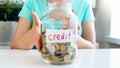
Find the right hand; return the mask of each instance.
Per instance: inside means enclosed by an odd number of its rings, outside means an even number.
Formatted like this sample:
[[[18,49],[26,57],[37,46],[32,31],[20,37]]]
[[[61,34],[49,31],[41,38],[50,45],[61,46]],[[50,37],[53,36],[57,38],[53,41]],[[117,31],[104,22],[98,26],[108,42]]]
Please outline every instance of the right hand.
[[[34,23],[32,29],[31,29],[34,33],[35,36],[36,34],[35,38],[36,36],[35,40],[35,44],[39,52],[40,50],[41,52],[41,46],[42,48],[41,43],[41,31],[40,33],[41,29],[41,22],[39,18],[36,13],[32,11],[31,14],[33,18],[34,22],[33,20]]]

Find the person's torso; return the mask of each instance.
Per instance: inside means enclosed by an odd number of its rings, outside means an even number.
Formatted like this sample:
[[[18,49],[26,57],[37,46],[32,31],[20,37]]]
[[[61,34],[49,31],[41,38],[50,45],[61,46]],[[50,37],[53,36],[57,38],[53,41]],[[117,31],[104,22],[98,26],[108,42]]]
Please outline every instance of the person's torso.
[[[75,14],[78,18],[78,23],[79,21],[80,27],[81,27],[79,32],[81,36],[82,34],[82,20],[84,15],[85,9],[84,7],[86,6],[86,0],[74,0],[70,1],[72,2],[72,9],[73,9]],[[39,17],[40,18],[41,18],[43,14],[47,9],[46,4],[47,6],[47,4],[46,0],[35,0],[31,1],[32,3],[31,2],[32,10],[36,12]]]

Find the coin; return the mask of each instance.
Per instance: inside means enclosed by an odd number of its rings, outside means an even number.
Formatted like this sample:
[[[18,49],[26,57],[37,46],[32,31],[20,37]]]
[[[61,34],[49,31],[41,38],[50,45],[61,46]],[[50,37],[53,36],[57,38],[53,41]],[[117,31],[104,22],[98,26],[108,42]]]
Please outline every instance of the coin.
[[[57,57],[58,57],[60,61],[64,61],[64,55],[62,54],[58,54]]]
[[[71,55],[66,55],[64,58],[65,63],[66,62],[70,61],[71,57]]]
[[[59,60],[59,58],[55,56],[52,56],[52,61],[54,62],[58,62]]]
[[[46,47],[49,48],[50,45],[51,47],[51,43],[46,43]]]
[[[46,43],[46,38],[42,38],[42,43]]]
[[[52,56],[51,58],[51,56],[50,56],[43,57],[46,59],[44,60],[51,61]]]
[[[73,48],[69,46],[67,49],[67,51],[68,53],[72,53],[73,49]]]
[[[56,49],[54,45],[51,44],[48,48],[49,51],[51,55],[54,55]]]
[[[59,44],[55,43],[54,45],[57,51],[58,50],[60,49]]]
[[[75,53],[72,53],[71,59],[72,61],[75,57]]]
[[[60,45],[60,50],[65,50],[66,49],[66,45]]]
[[[69,42],[65,45],[70,46],[71,44],[71,42]]]
[[[43,41],[41,42],[43,47],[45,47],[46,43],[45,40],[41,40]]]
[[[70,46],[74,48],[78,45],[76,45],[74,44],[76,43],[71,43]]]
[[[42,49],[42,53],[45,54],[47,53],[47,50],[44,46]]]

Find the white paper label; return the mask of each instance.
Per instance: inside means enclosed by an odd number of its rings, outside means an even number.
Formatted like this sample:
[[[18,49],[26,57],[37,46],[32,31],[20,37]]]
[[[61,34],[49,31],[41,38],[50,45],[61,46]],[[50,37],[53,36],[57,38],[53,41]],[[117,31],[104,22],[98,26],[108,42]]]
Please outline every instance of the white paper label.
[[[72,42],[73,38],[72,40],[73,36],[73,30],[71,29],[67,29],[69,30],[46,30],[46,42],[49,43],[59,43]]]

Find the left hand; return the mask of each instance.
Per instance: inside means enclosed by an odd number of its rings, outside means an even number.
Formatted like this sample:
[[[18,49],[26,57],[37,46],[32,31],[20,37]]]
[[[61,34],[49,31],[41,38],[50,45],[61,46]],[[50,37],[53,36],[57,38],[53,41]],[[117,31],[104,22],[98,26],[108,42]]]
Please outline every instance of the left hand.
[[[36,36],[34,37],[37,38],[33,41],[35,41],[36,48],[37,46],[38,51],[41,51],[41,46],[42,48],[41,41],[41,31],[40,33],[41,27],[41,22],[36,13],[35,12],[31,12],[31,14],[33,18],[34,22],[33,26],[31,30],[33,31]]]

